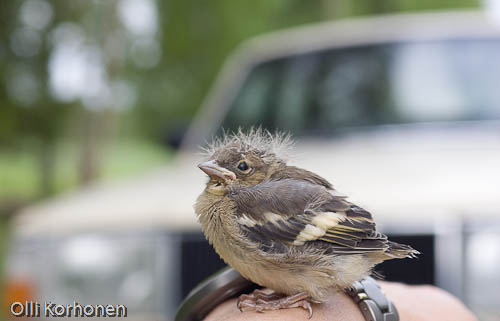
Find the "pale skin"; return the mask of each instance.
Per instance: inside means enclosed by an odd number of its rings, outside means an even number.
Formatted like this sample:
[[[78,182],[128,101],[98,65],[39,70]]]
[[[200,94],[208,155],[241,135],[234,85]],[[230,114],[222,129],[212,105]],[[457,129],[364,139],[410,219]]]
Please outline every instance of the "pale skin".
[[[383,292],[393,301],[398,310],[401,321],[428,321],[433,320],[448,321],[478,321],[471,311],[467,309],[463,303],[447,292],[433,286],[410,286],[398,283],[379,281]],[[278,321],[299,320],[322,321],[365,321],[358,307],[350,297],[343,293],[336,293],[326,302],[322,304],[313,304],[313,317],[308,320],[308,312],[300,308],[286,309],[275,311],[268,311],[264,313],[252,312],[240,312],[236,306],[236,299],[229,300],[220,305],[208,315],[205,321]]]

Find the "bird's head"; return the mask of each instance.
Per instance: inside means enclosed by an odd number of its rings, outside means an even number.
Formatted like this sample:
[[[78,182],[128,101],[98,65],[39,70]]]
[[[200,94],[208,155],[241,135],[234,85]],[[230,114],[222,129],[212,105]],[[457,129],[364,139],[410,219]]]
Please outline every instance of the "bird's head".
[[[226,135],[222,138],[214,141],[206,150],[209,157],[208,161],[199,164],[198,167],[211,178],[207,184],[207,192],[217,195],[224,195],[228,187],[234,184],[253,186],[269,178],[276,170],[285,165],[285,161],[283,157],[283,152],[292,144],[289,135],[279,134],[274,135],[266,131],[259,129],[252,129],[246,133],[240,130],[237,133]]]

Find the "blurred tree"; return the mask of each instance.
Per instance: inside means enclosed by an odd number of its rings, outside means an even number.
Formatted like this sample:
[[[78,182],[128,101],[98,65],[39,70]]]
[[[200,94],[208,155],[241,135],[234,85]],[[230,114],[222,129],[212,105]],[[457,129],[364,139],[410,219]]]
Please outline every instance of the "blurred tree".
[[[463,8],[476,8],[480,5],[480,0],[439,0],[437,1],[429,0],[352,0],[348,1],[334,0],[324,0],[322,1],[325,13],[328,18],[339,18],[351,16],[382,14],[416,11],[424,11]]]
[[[163,53],[161,63],[156,69],[156,74],[141,84],[149,89],[138,91],[146,96],[139,99],[145,102],[141,109],[136,109],[144,131],[156,137],[163,133],[163,129],[187,125],[210,86],[217,72],[230,51],[236,47],[242,40],[257,34],[290,26],[317,21],[323,19],[320,5],[314,2],[270,0],[259,0],[250,2],[223,0],[215,2],[170,1],[158,2],[161,14],[162,46]]]
[[[30,21],[30,10],[38,10],[37,6],[30,8],[26,8],[26,4],[18,1],[6,1],[1,4],[0,14],[3,27],[0,30],[1,44],[0,53],[2,57],[0,65],[2,85],[0,91],[0,97],[2,104],[0,111],[0,141],[5,148],[15,149],[24,148],[30,148],[35,152],[40,175],[39,188],[42,195],[49,195],[53,190],[54,158],[55,141],[66,115],[67,110],[63,105],[53,101],[45,87],[47,76],[47,58],[50,50],[43,37],[44,30],[51,22],[52,9],[46,7],[44,20],[38,21]]]

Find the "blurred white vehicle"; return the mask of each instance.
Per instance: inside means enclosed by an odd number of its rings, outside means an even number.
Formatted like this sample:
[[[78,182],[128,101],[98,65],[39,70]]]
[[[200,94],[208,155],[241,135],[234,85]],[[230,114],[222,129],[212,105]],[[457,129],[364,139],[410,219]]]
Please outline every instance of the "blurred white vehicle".
[[[384,232],[395,235],[431,235],[431,244],[427,259],[431,260],[431,275],[427,279],[459,296],[485,321],[499,315],[500,250],[500,23],[481,13],[458,12],[356,19],[308,26],[262,36],[245,42],[228,61],[187,134],[173,164],[144,176],[118,185],[93,187],[26,208],[16,216],[11,255],[8,260],[10,278],[30,281],[39,297],[52,299],[62,303],[78,298],[83,303],[116,303],[129,305],[129,318],[160,320],[171,318],[184,290],[183,283],[198,268],[209,270],[203,261],[186,260],[190,250],[185,240],[202,240],[192,206],[206,179],[196,166],[200,160],[195,148],[226,129],[256,125],[293,132],[298,142],[292,162],[324,176],[355,203],[371,211]],[[404,263],[409,268],[419,260]]]

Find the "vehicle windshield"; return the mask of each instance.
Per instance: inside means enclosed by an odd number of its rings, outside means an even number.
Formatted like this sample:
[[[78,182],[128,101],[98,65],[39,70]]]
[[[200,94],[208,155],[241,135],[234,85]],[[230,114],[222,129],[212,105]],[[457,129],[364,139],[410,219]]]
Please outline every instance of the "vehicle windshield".
[[[500,39],[456,39],[454,40],[379,44],[328,50],[276,59],[259,65],[252,70],[232,105],[222,127],[230,130],[257,125],[272,129],[282,129],[301,135],[322,133],[326,134],[353,127],[425,122],[481,120],[500,118]]]

